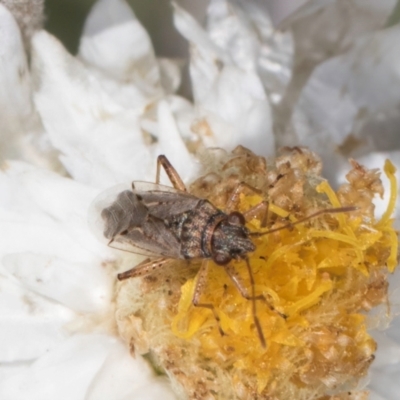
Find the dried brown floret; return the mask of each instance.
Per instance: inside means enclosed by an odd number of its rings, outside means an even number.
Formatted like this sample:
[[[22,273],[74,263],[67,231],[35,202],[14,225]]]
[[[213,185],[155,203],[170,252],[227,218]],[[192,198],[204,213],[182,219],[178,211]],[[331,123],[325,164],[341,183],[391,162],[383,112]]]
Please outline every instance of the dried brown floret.
[[[378,169],[369,170],[362,166],[354,160],[349,160],[353,168],[346,176],[349,183],[342,185],[339,189],[337,195],[342,204],[357,204],[362,214],[367,215],[372,219],[374,215],[374,207],[372,200],[376,194],[383,198],[383,191],[384,191],[382,183],[380,179],[380,173]]]

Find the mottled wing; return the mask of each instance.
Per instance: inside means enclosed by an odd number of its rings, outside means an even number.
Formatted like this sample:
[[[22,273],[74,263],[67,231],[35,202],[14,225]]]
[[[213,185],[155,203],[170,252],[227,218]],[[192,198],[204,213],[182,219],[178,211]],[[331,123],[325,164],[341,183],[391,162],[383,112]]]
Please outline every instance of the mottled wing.
[[[104,243],[108,243],[110,239],[107,238],[104,234],[106,233],[108,237],[112,235],[112,231],[118,232],[118,219],[124,219],[125,214],[123,210],[113,213],[111,211],[109,220],[103,218],[103,211],[115,203],[120,193],[130,190],[130,185],[125,185],[121,184],[108,189],[99,194],[94,200],[90,206],[88,212],[88,219],[89,227],[97,238]],[[112,222],[113,218],[115,222]]]
[[[163,221],[149,214],[143,224],[140,226],[133,227],[115,236],[112,246],[116,245],[116,247],[125,250],[133,251],[137,253],[152,256],[160,256],[172,258],[180,258],[180,244],[177,239],[166,226]]]
[[[129,190],[125,190],[117,195],[116,199],[110,206],[106,207],[102,210],[100,215],[104,222],[104,226],[103,233],[105,237],[110,240],[114,238],[118,235],[135,227],[139,227],[143,225],[149,213],[147,208],[135,193]]]
[[[193,210],[197,205],[200,199],[188,193],[177,190],[173,188],[161,185],[153,184],[146,182],[133,182],[134,189],[133,192],[140,196],[144,205],[148,208],[150,214],[161,219],[168,219],[169,217],[178,215]]]
[[[122,250],[152,257],[164,256],[174,258],[180,258],[180,244],[174,235],[169,231],[164,222],[167,216],[178,213],[180,209],[189,210],[197,198],[188,194],[177,191],[173,188],[144,182],[134,182],[134,190],[128,189],[130,185],[119,185],[104,192],[95,199],[89,211],[89,221],[92,229],[97,236],[112,247]]]

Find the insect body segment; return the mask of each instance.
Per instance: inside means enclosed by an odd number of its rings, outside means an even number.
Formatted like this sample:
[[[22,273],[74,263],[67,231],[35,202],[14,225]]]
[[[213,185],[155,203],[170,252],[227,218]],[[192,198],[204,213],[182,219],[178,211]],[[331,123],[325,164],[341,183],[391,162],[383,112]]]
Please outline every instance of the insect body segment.
[[[172,233],[176,235],[179,238],[181,246],[181,258],[187,259],[204,258],[210,258],[212,253],[212,249],[210,245],[211,241],[212,232],[223,216],[224,215],[206,200],[200,200],[194,209],[176,216],[175,221],[168,221],[168,225]]]

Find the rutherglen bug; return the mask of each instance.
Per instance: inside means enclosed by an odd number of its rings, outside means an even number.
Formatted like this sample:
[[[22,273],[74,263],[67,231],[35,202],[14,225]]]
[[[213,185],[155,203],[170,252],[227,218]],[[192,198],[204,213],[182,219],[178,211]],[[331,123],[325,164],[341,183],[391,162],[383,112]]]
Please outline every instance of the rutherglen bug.
[[[186,187],[175,169],[164,155],[160,155],[157,160],[156,184],[144,182],[133,182],[130,190],[123,190],[102,209],[100,205],[104,236],[108,241],[108,245],[128,251],[149,256],[146,260],[128,271],[118,274],[119,280],[142,276],[163,267],[173,259],[203,259],[197,278],[192,303],[195,307],[202,307],[211,310],[217,322],[220,333],[224,335],[218,316],[212,304],[201,303],[200,298],[205,285],[210,260],[223,267],[242,296],[252,302],[252,311],[254,323],[262,346],[266,346],[265,338],[256,312],[256,300],[266,300],[264,296],[255,294],[254,280],[248,259],[248,254],[256,250],[252,238],[268,234],[294,225],[324,213],[348,212],[356,208],[348,207],[322,210],[296,222],[264,232],[250,232],[245,225],[246,219],[260,211],[267,212],[268,202],[263,202],[243,214],[232,210],[239,195],[247,185],[242,183],[234,190],[224,212],[218,209],[206,199],[199,198],[188,193]],[[248,271],[251,287],[249,292],[242,279],[231,262],[233,260],[244,260]],[[165,170],[174,188],[159,185],[161,166]]]

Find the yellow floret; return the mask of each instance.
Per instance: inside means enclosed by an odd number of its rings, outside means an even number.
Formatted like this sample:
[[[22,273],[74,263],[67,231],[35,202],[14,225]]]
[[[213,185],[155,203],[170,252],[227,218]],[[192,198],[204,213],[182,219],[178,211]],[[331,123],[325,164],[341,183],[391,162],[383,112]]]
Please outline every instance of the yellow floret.
[[[202,302],[213,304],[220,319],[221,327],[227,335],[221,336],[211,310],[191,306],[196,279],[189,279],[183,286],[177,313],[172,322],[172,333],[181,338],[198,340],[204,357],[217,358],[236,369],[235,375],[238,382],[246,377],[256,377],[258,394],[266,390],[271,393],[287,382],[301,388],[313,382],[334,382],[342,374],[352,373],[352,369],[358,370],[369,363],[376,346],[366,330],[365,318],[361,313],[366,303],[385,301],[385,296],[378,300],[370,300],[368,292],[385,266],[392,273],[397,265],[398,238],[390,219],[396,205],[397,185],[394,166],[387,160],[384,170],[390,181],[390,198],[386,211],[380,221],[376,222],[364,216],[362,210],[325,216],[255,239],[256,251],[248,257],[255,281],[255,294],[263,294],[265,301],[257,300],[257,315],[267,342],[267,347],[263,348],[255,330],[251,302],[242,297],[221,266],[212,265],[207,279],[206,291],[202,295]],[[315,188],[315,196],[321,196],[326,199],[326,208],[342,207],[337,195],[325,180]],[[272,203],[269,206],[269,218],[279,221],[274,227],[284,225],[282,218],[296,221],[292,214]],[[244,212],[264,199],[258,195],[241,195],[238,210]],[[250,283],[245,263],[241,261],[233,264],[249,289]],[[256,219],[247,225],[253,231],[260,230],[260,220]]]

